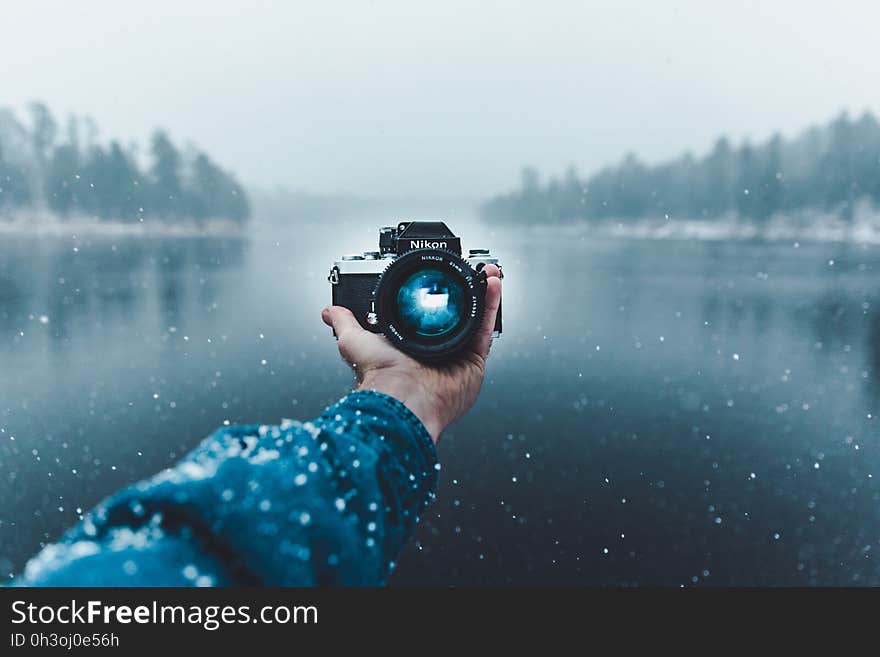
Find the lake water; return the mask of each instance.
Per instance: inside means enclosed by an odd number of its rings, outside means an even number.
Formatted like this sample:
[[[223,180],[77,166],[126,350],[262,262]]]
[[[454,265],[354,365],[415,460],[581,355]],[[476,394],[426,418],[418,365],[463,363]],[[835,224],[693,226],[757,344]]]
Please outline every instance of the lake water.
[[[501,256],[505,270],[505,335],[494,345],[486,385],[477,406],[441,440],[442,480],[440,491],[392,579],[397,585],[639,585],[880,584],[880,249],[847,245],[595,240],[586,236],[490,229],[449,217],[467,247],[488,245]],[[373,247],[380,219],[258,228],[250,239],[2,238],[0,254],[0,573],[18,573],[28,557],[104,496],[174,462],[221,422],[276,422],[285,417],[308,419],[345,392],[351,380],[318,313],[329,297],[327,269],[336,256]]]

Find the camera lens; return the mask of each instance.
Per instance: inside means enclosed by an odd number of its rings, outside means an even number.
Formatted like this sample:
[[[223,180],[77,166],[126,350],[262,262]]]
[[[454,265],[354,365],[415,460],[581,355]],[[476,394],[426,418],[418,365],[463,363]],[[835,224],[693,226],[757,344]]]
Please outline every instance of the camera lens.
[[[408,251],[391,262],[381,276],[374,291],[375,305],[382,331],[395,346],[409,354],[427,360],[449,357],[468,345],[482,320],[485,302],[485,275],[477,272],[459,256],[449,251],[430,248],[421,248]]]
[[[441,336],[455,329],[464,317],[464,292],[461,285],[446,273],[436,269],[425,269],[411,274],[402,284],[397,294],[397,303],[400,317],[407,327],[417,335],[424,336]]]

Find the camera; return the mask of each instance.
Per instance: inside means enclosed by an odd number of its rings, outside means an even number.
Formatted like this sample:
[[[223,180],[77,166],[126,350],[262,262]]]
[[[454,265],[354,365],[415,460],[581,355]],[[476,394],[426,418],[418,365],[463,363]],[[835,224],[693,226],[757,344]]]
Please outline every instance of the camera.
[[[395,226],[380,228],[378,242],[379,250],[344,256],[333,264],[329,276],[332,292],[332,304],[349,308],[364,330],[383,334],[400,350],[421,360],[436,360],[452,356],[468,345],[483,321],[487,278],[483,269],[488,264],[500,265],[487,249],[469,249],[467,257],[463,257],[460,239],[441,221],[404,221]],[[500,306],[492,335],[500,336],[502,325]]]

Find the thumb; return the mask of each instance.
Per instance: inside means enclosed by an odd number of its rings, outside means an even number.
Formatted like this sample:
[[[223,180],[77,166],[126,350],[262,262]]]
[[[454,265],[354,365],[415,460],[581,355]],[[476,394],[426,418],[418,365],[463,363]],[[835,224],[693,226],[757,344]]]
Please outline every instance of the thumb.
[[[334,332],[338,339],[343,340],[363,330],[349,309],[339,306],[331,306],[322,310],[322,319],[327,325],[332,327]]]

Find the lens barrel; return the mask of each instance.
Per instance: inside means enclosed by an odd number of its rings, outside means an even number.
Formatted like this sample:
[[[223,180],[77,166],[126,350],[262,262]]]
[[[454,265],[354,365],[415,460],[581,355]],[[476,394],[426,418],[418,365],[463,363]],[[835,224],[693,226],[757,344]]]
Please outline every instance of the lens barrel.
[[[469,344],[481,323],[485,307],[486,277],[484,273],[477,272],[457,254],[443,249],[421,248],[408,251],[391,262],[379,278],[374,291],[375,306],[382,332],[400,350],[422,360],[438,360],[452,356]]]

